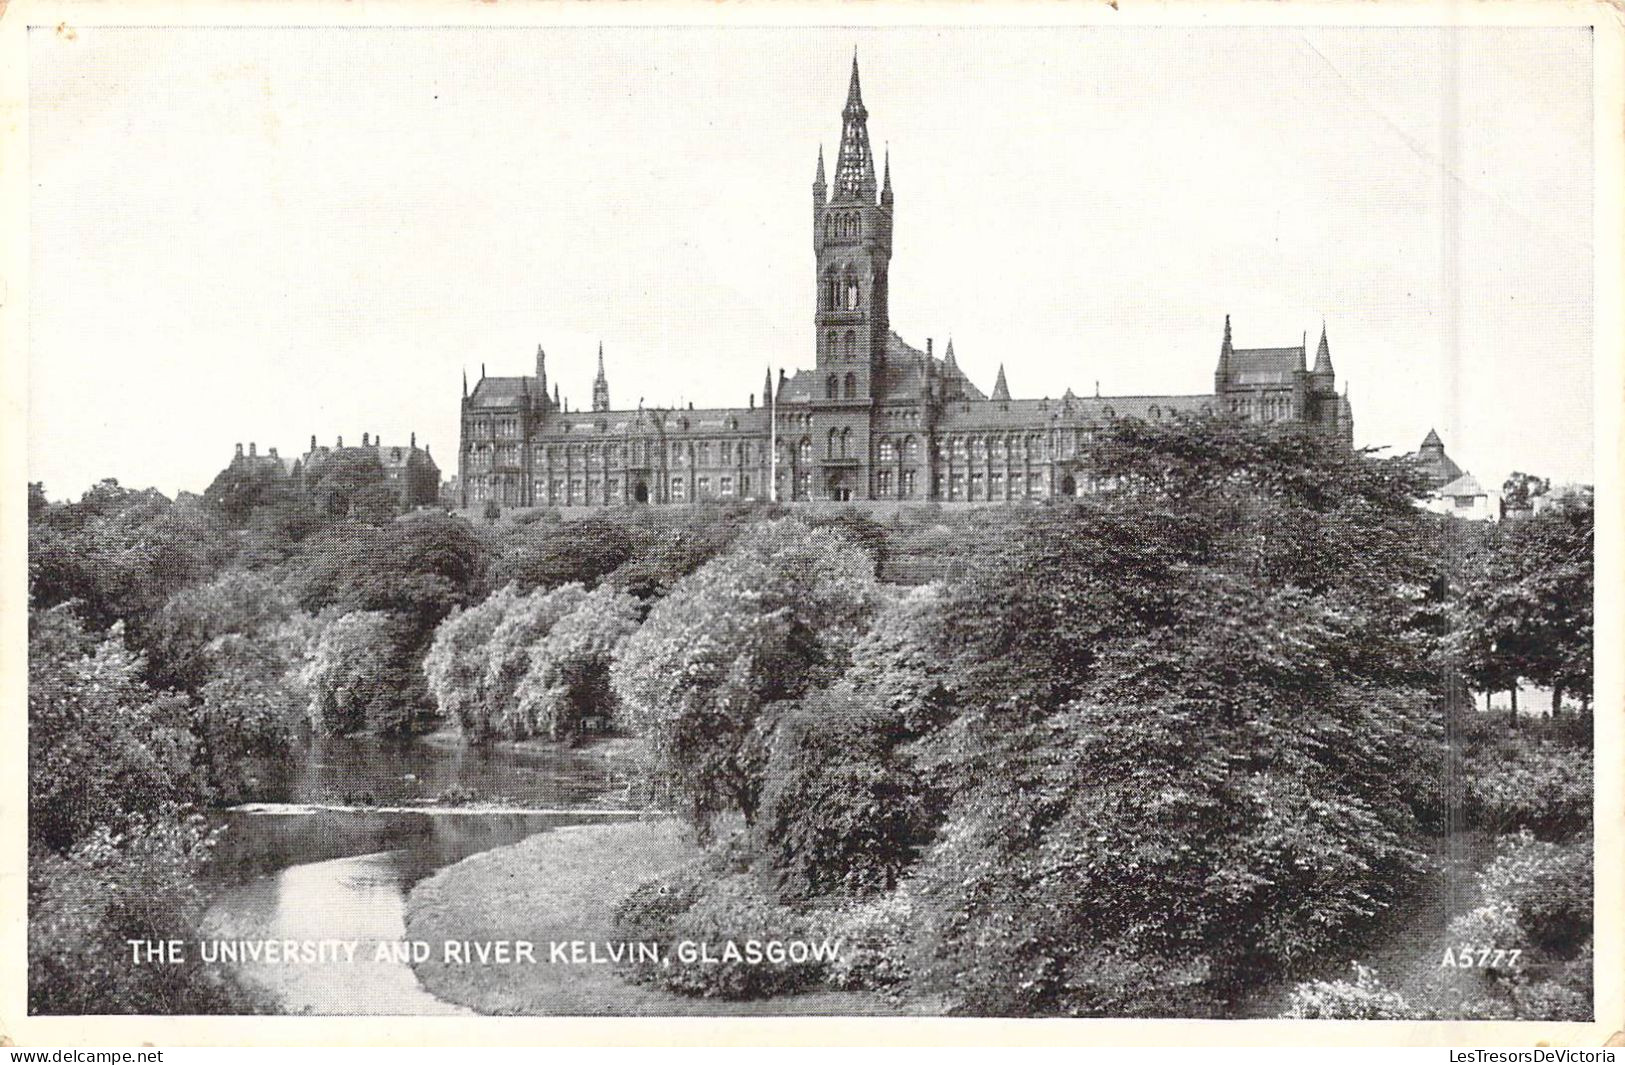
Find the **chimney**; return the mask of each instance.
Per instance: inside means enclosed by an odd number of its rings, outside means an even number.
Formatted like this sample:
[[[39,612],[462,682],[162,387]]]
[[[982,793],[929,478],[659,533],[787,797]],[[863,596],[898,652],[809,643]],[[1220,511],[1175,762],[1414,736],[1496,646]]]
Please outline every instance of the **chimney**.
[[[243,446],[240,442],[235,445],[235,453],[238,458],[243,457]]]
[[[249,457],[256,457],[256,444],[251,441],[249,445]]]
[[[310,450],[313,454],[317,449],[317,438],[315,434],[312,434],[310,440]]]
[[[271,447],[269,450],[269,455],[274,459],[278,457],[278,449],[275,447]]]
[[[369,433],[364,432],[363,436],[362,447],[369,446]]]
[[[933,355],[933,338],[927,338],[927,351],[926,353],[929,360]]]
[[[341,434],[336,437],[336,448],[343,448],[343,439]]]
[[[410,433],[409,442],[409,446],[416,448],[415,437],[415,431]]]

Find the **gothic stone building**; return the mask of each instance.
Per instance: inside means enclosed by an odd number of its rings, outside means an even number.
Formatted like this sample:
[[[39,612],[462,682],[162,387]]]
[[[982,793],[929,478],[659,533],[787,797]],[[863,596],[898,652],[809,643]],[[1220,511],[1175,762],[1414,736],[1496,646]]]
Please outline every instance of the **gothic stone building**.
[[[951,340],[939,359],[929,339],[921,352],[890,330],[888,301],[895,204],[888,159],[878,180],[854,58],[833,184],[827,183],[822,148],[812,189],[815,368],[764,380],[761,398],[744,408],[613,410],[601,346],[590,411],[570,411],[556,384],[549,393],[544,351],[537,347],[534,376],[482,377],[471,392],[463,379],[458,488],[461,505],[592,506],[715,499],[1009,501],[1083,492],[1091,487],[1081,450],[1094,431],[1115,418],[1164,419],[1178,412],[1229,412],[1248,419],[1307,424],[1347,447],[1352,442],[1352,414],[1346,395],[1338,395],[1324,328],[1310,368],[1307,347],[1234,348],[1227,317],[1211,393],[1157,396],[1011,398],[1002,365],[991,394],[984,393],[958,368]]]

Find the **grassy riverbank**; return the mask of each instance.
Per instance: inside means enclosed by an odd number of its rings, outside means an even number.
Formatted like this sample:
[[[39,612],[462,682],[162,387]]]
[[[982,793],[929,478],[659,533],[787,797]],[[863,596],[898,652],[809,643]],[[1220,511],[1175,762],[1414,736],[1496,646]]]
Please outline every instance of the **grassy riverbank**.
[[[676,820],[561,828],[533,836],[517,844],[476,854],[418,883],[405,902],[406,937],[438,944],[445,940],[526,940],[536,944],[537,965],[447,965],[435,960],[416,967],[422,985],[438,997],[492,1015],[680,1015],[883,1014],[896,1011],[872,995],[850,992],[820,992],[749,1002],[691,998],[622,982],[608,964],[548,964],[546,944],[552,941],[614,942],[613,911],[639,884],[698,855],[697,848]]]

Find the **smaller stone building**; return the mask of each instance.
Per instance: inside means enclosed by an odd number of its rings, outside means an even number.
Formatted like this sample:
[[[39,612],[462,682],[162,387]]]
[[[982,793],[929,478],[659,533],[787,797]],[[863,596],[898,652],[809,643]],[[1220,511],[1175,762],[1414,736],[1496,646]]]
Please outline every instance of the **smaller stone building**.
[[[427,446],[419,448],[413,433],[405,444],[387,444],[373,434],[363,433],[360,446],[346,446],[341,435],[331,447],[319,444],[313,434],[308,452],[297,458],[282,457],[275,446],[259,454],[256,443],[238,444],[232,460],[215,479],[205,495],[223,505],[231,516],[242,518],[255,507],[285,499],[302,498],[326,505],[343,496],[342,512],[357,494],[380,488],[400,510],[439,504],[441,474]]]

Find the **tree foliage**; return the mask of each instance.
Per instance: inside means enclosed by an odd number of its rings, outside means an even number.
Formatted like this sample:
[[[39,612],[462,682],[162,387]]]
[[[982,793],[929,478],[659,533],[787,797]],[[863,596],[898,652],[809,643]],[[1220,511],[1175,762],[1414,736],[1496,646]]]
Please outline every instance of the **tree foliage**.
[[[733,809],[753,819],[758,805],[773,707],[835,680],[847,665],[852,648],[864,633],[879,599],[870,556],[836,536],[789,518],[752,527],[731,549],[678,583],[651,611],[643,626],[626,641],[612,671],[612,683],[632,727],[646,738],[655,772],[698,825],[719,813]]]

